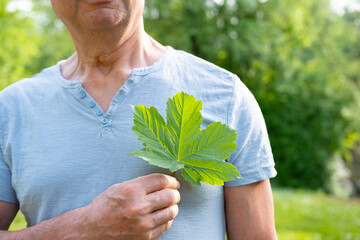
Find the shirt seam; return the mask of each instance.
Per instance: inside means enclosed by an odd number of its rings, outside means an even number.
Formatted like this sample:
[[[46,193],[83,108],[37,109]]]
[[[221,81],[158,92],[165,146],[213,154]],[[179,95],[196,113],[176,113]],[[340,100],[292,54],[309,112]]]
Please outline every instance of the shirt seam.
[[[227,109],[227,121],[226,119],[228,126],[230,121],[229,119],[231,118],[230,113],[230,108],[232,104],[232,100],[234,99],[235,91],[235,83],[236,79],[233,75],[232,77],[233,82],[232,86],[233,90],[232,88],[232,93],[230,97]]]
[[[3,158],[5,158],[4,152],[5,148],[5,135],[6,135],[4,126],[5,122],[4,123],[4,118],[1,118],[0,122],[1,126],[0,125],[1,129],[0,129],[2,134],[1,138],[0,147],[1,149],[0,153]],[[5,117],[5,107],[2,105],[0,105],[1,106],[0,109],[1,110],[3,111]],[[5,95],[4,91],[3,93],[2,92],[3,96]]]
[[[241,173],[242,178],[226,182],[225,181],[225,186],[240,186],[250,184],[255,182],[262,181],[268,179],[273,178],[277,176],[277,172],[275,168],[275,164],[273,164],[269,166],[264,166],[259,169],[256,170],[258,171],[252,171],[245,173]]]

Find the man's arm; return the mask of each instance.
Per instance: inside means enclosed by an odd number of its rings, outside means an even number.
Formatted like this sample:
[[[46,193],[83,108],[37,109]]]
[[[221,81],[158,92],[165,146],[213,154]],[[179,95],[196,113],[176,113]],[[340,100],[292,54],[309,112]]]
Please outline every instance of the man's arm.
[[[272,192],[271,190],[270,181],[266,180],[238,187],[224,187],[224,192],[226,209],[227,233],[228,240],[275,240],[277,239],[274,221],[274,212]]]
[[[11,224],[11,223],[15,217],[19,209],[19,205],[17,204],[1,201],[0,202],[0,230],[7,230]]]
[[[79,212],[79,209],[66,213],[58,217],[41,223],[37,225],[30,228],[25,229],[18,231],[11,232],[7,231],[16,214],[18,210],[18,205],[10,203],[0,201],[0,220],[1,224],[0,233],[0,240],[21,240],[30,239],[28,240],[37,239],[49,239],[53,237],[56,239],[60,239],[62,235],[65,236],[75,233],[70,231],[77,229],[76,228],[80,225],[75,222],[73,217]],[[58,231],[53,231],[55,225]],[[55,237],[56,234],[61,233],[62,234]]]
[[[34,239],[51,240],[86,240],[90,239],[94,240],[131,239],[156,239],[169,229],[174,219],[178,213],[178,207],[177,205],[180,200],[180,193],[177,191],[180,186],[178,181],[172,177],[160,174],[149,175],[114,185],[95,198],[90,204],[45,221],[26,229],[14,232],[0,231],[0,240],[30,240]],[[0,215],[1,229],[7,229],[17,211],[13,210],[6,215]],[[0,213],[7,212],[8,203],[0,205]]]

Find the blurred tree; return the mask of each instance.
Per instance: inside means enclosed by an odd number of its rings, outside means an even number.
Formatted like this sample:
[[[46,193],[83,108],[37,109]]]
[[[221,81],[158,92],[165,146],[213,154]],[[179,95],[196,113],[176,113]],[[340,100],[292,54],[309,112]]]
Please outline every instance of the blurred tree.
[[[31,74],[28,69],[28,67],[33,57],[39,53],[38,43],[39,41],[39,37],[35,29],[34,21],[30,18],[22,15],[19,11],[11,12],[7,11],[7,6],[10,1],[8,0],[2,0],[0,4],[0,73],[1,77],[0,84],[0,90],[12,83],[26,76],[30,76]]]
[[[344,147],[351,150],[351,159],[346,153],[345,155],[346,159],[350,159],[350,161],[347,161],[347,165],[350,170],[351,175],[350,179],[354,187],[353,192],[353,196],[360,197],[360,142],[359,138],[360,132],[360,116],[359,112],[360,106],[360,94],[357,94],[353,108],[349,110],[345,113],[353,118],[354,120],[356,131],[353,133],[348,135],[346,139]],[[360,76],[359,72],[360,66],[360,11],[353,11],[355,12],[345,11],[344,17],[348,23],[350,23],[355,30],[357,34],[354,41],[345,46],[345,51],[350,60],[346,67],[347,78],[349,78],[356,86],[359,91],[360,85]]]
[[[278,182],[282,185],[297,187],[320,188],[332,189],[329,180],[336,169],[330,169],[330,162],[334,153],[343,150],[343,145],[348,135],[354,131],[350,126],[355,121],[345,112],[353,106],[355,95],[354,84],[348,79],[346,69],[349,63],[348,55],[344,51],[344,47],[355,40],[356,35],[354,30],[339,16],[331,12],[328,1],[288,1],[269,1],[265,6],[269,9],[264,18],[268,28],[275,35],[265,43],[273,50],[271,54],[261,58],[259,65],[265,64],[265,71],[258,71],[259,75],[251,81],[263,81],[269,69],[275,72],[266,80],[266,84],[259,90],[257,95],[264,107],[264,113],[268,121],[269,130],[279,171]]]
[[[33,13],[37,24],[37,28],[41,37],[39,44],[41,50],[41,54],[36,55],[33,59],[31,67],[31,72],[37,72],[46,67],[56,64],[60,60],[67,58],[75,51],[72,41],[69,34],[67,30],[60,20],[55,15],[51,7],[50,1],[32,0],[34,4]]]

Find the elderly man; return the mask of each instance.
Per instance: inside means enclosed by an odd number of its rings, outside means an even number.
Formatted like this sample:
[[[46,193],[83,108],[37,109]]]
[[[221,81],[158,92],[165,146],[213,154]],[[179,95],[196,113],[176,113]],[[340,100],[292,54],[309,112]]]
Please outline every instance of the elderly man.
[[[72,56],[30,78],[17,82],[0,93],[0,240],[23,239],[77,239],[105,240],[110,239],[224,239],[226,230],[228,239],[276,239],[271,188],[268,179],[276,175],[275,169],[264,121],[259,108],[251,94],[236,76],[207,62],[184,52],[165,47],[153,39],[144,31],[142,15],[145,0],[51,0],[53,9],[69,30],[76,49]],[[222,187],[204,184],[200,187],[193,186],[178,176],[178,180],[166,175],[166,171],[150,165],[142,160],[127,155],[142,145],[131,131],[132,121],[132,110],[129,105],[143,104],[157,107],[162,114],[167,98],[181,91],[185,91],[203,102],[203,128],[215,121],[226,123],[237,130],[237,150],[228,160],[238,168],[243,178],[228,182]],[[29,224],[27,229],[14,232],[6,231],[20,207]]]

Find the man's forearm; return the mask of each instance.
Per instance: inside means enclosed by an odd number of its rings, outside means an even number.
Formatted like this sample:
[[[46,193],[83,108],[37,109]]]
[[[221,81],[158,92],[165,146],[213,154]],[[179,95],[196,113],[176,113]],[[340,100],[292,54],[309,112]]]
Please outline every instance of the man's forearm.
[[[84,219],[80,219],[82,208],[80,208],[75,210],[65,213],[55,218],[44,221],[38,224],[28,228],[21,230],[12,232],[8,231],[0,231],[0,240],[58,240],[73,240],[77,239],[81,240],[87,238],[80,233],[88,232],[85,230],[84,232]]]

